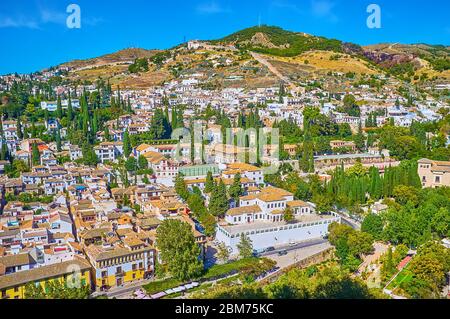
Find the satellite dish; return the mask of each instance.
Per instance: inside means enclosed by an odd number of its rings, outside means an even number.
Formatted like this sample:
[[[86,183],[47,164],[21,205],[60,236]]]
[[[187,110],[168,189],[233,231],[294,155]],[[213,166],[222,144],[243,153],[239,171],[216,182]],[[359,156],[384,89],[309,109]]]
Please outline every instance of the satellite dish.
[[[226,164],[218,164],[218,168],[221,170],[225,170],[227,168]]]

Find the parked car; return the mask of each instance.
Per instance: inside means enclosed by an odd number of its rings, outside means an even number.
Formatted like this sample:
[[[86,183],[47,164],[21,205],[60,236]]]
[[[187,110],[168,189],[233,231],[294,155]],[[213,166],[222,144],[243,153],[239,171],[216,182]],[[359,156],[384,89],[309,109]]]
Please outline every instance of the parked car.
[[[266,247],[266,252],[270,252],[275,250],[276,249],[272,246],[267,248]]]
[[[261,253],[265,253],[263,252],[266,250],[262,249],[255,250],[257,249],[253,250],[253,256],[258,257]]]
[[[278,251],[278,256],[283,256],[288,254],[287,250],[283,250],[279,252]]]

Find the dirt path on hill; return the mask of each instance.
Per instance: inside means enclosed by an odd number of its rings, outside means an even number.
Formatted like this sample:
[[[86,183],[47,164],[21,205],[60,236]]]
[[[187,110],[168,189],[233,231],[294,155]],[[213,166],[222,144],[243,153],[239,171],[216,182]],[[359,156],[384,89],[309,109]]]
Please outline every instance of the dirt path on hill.
[[[275,67],[265,58],[260,54],[254,52],[250,52],[253,58],[268,68],[270,72],[271,72],[275,75],[281,80],[289,85],[292,89],[296,90],[298,88],[297,87],[289,78],[285,76]]]

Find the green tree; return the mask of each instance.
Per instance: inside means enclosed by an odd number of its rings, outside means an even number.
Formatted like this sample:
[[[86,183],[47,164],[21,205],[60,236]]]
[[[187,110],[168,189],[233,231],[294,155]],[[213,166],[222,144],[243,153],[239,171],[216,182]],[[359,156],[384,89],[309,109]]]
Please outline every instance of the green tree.
[[[300,167],[303,172],[314,172],[314,157],[313,147],[314,147],[309,130],[310,129],[305,128],[304,140],[303,145],[303,149],[301,158],[299,162]]]
[[[355,142],[355,147],[356,145],[357,149],[361,151],[365,149],[366,143],[365,137],[362,131],[361,124],[361,122],[359,125],[357,134],[353,137],[353,141]]]
[[[62,117],[62,106],[61,97],[59,94],[57,100],[57,104],[56,117],[59,119],[63,118]]]
[[[240,240],[240,241],[237,245],[238,250],[239,252],[239,256],[242,258],[248,258],[252,257],[253,253],[253,247],[252,242],[249,237],[248,237],[243,233],[241,233]]]
[[[203,270],[203,265],[200,258],[200,249],[195,240],[191,226],[187,223],[172,219],[168,219],[163,221],[161,225],[157,229],[156,240],[162,261],[167,264],[169,272],[176,278],[179,280],[187,280],[198,277]]]
[[[39,146],[35,143],[33,143],[32,148],[32,165],[35,166],[40,165],[40,153],[38,147]]]
[[[439,260],[437,257],[430,254],[425,254],[427,255],[418,256],[411,261],[411,269],[414,273],[417,278],[426,282],[431,288],[431,289],[437,293],[443,285],[445,278],[445,268],[443,264]]]
[[[332,208],[332,197],[331,199],[328,195],[319,193],[315,193],[312,198],[312,201],[316,204],[316,208],[318,212],[324,213],[329,212]]]
[[[22,124],[21,126],[20,116],[18,116],[17,119],[17,137],[20,139],[24,138],[23,137]]]
[[[66,283],[59,281],[55,280],[45,284],[45,290],[41,284],[32,283],[28,283],[25,287],[25,299],[88,299],[90,295],[90,289],[88,285],[84,285],[80,287],[68,287]]]
[[[392,247],[389,247],[385,257],[384,256],[383,261],[381,269],[381,273],[384,278],[387,279],[391,278],[391,277],[396,271],[395,263],[393,259]]]
[[[112,140],[111,139],[109,128],[108,126],[105,126],[104,131],[104,140],[108,142]]]
[[[228,201],[227,196],[226,187],[222,180],[220,180],[215,192],[212,193],[211,196],[209,204],[209,209],[211,214],[216,217],[222,216],[227,212],[228,208]]]
[[[69,92],[68,106],[67,113],[67,118],[70,123],[72,121],[74,116],[73,111],[72,100]]]
[[[56,131],[56,138],[55,138],[56,140],[57,152],[61,152],[62,148],[61,143],[61,138],[59,126],[58,127]]]
[[[288,222],[289,223],[295,220],[294,212],[293,211],[290,207],[286,207],[286,208],[283,213],[283,217],[284,221]]]
[[[242,194],[243,192],[241,184],[241,176],[238,172],[234,177],[233,183],[230,187],[228,193],[229,193],[229,197],[234,199],[237,204],[239,204],[239,198]]]
[[[361,225],[361,229],[362,231],[370,234],[376,239],[380,239],[382,238],[383,226],[384,226],[382,218],[379,215],[371,213],[365,217]]]
[[[189,192],[184,181],[184,175],[180,173],[176,176],[175,183],[175,190],[178,195],[184,200],[186,201],[187,200],[189,196]]]
[[[351,233],[350,233],[348,237],[348,244],[350,251],[351,254],[360,258],[364,255],[366,255],[372,252],[373,252],[373,245],[374,241],[372,236],[371,234],[359,231],[355,231]]]
[[[136,172],[138,167],[138,162],[135,157],[131,156],[126,160],[124,165],[126,170],[129,172]]]
[[[169,121],[166,117],[163,111],[159,108],[157,109],[156,109],[152,118],[149,133],[149,137],[150,135],[152,139],[165,139],[170,138],[171,134],[171,129]]]
[[[228,260],[230,256],[230,254],[227,248],[223,242],[220,242],[217,248],[217,257],[222,263],[226,263]]]
[[[138,158],[138,165],[139,169],[143,170],[147,170],[149,168],[149,164],[147,158],[145,156],[141,155]]]
[[[128,158],[130,155],[132,151],[131,143],[130,140],[128,131],[127,129],[124,133],[123,140],[123,152],[125,157]]]
[[[397,202],[402,205],[406,205],[409,202],[414,205],[416,206],[417,205],[419,200],[418,195],[417,189],[411,186],[399,185],[394,188],[393,195]]]
[[[7,160],[9,157],[9,151],[7,145],[4,138],[3,140],[2,138],[1,152],[0,159],[3,160]]]
[[[206,193],[210,193],[214,190],[215,186],[215,184],[212,173],[211,171],[208,171],[206,178],[205,186],[204,191]]]
[[[95,166],[98,164],[99,160],[93,148],[86,142],[85,142],[82,147],[82,160],[83,164],[91,166]]]

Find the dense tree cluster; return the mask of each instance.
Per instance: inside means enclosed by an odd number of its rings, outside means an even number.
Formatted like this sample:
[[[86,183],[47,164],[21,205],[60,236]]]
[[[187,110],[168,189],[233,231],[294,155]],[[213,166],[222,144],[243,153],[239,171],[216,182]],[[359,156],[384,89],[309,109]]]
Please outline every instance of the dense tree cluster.
[[[333,223],[329,227],[329,241],[336,249],[336,254],[342,266],[351,271],[355,271],[361,263],[363,256],[372,253],[374,240],[371,234],[364,232],[355,230],[349,226],[344,224]]]
[[[361,113],[360,109],[354,96],[350,94],[344,96],[343,101],[343,106],[337,108],[337,111],[348,114],[350,116],[359,117]]]
[[[203,227],[204,231],[207,236],[211,236],[215,235],[216,219],[214,216],[206,206],[205,201],[200,190],[196,187],[191,193],[187,188],[182,174],[178,174],[175,181],[175,189],[177,193],[188,205],[192,213],[194,218],[198,220]],[[217,187],[216,186],[213,180],[213,187]]]
[[[341,167],[337,167],[333,173],[330,181],[325,184],[325,195],[330,198],[337,205],[343,207],[350,207],[355,205],[365,204],[369,200],[376,200],[393,196],[395,188],[400,185],[416,187],[421,187],[419,176],[417,174],[417,166],[414,162],[404,161],[397,167],[387,167],[383,176],[376,167],[366,168],[360,163],[357,163],[352,167],[346,170]]]
[[[281,276],[274,282],[264,286],[254,282],[241,285],[217,285],[213,287],[206,292],[197,296],[208,299],[368,299],[381,298],[382,294],[378,290],[368,289],[364,282],[350,277],[349,273],[336,265],[329,265],[321,268],[313,266],[303,269],[296,269],[289,271]]]
[[[89,286],[85,285],[79,288],[70,288],[64,283],[60,281],[55,280],[45,284],[45,290],[41,284],[29,283],[25,286],[25,298],[28,299],[88,299],[90,295],[90,290]]]
[[[145,72],[149,71],[148,59],[146,58],[137,58],[134,63],[129,66],[128,69],[130,73],[138,73]]]

